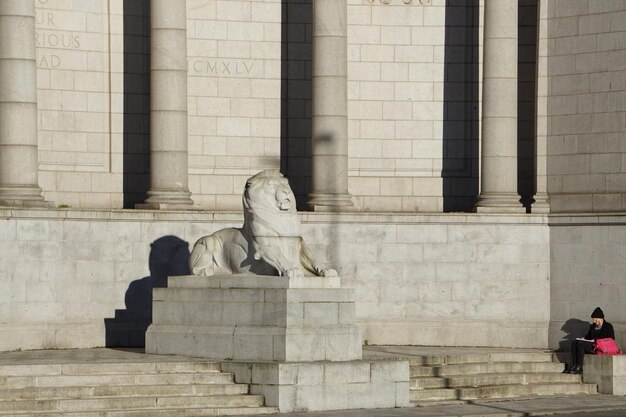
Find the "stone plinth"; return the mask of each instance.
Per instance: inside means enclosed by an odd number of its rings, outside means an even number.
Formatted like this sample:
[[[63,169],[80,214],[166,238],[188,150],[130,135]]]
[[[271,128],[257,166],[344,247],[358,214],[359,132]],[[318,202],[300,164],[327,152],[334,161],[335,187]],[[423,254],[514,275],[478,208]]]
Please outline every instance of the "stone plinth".
[[[598,392],[602,394],[619,395],[626,395],[626,356],[622,355],[585,355],[583,378],[584,383],[592,383],[598,385]]]
[[[239,275],[169,277],[168,288],[155,288],[153,295],[153,322],[146,334],[146,353],[175,354],[203,357],[224,361],[222,370],[234,372],[237,382],[250,384],[252,393],[265,395],[266,405],[278,406],[281,412],[396,407],[409,405],[409,367],[407,361],[363,361],[360,332],[355,323],[354,290],[340,288],[340,277],[311,277],[293,278],[245,274]]]
[[[153,295],[153,322],[146,335],[146,351],[154,353],[190,355],[210,358],[218,360],[257,361],[343,361],[361,359],[361,341],[359,329],[354,323],[355,308],[353,290],[341,289],[339,277],[319,277],[293,278],[251,275],[225,275],[208,277],[192,276],[169,277],[169,288],[155,289]]]
[[[391,360],[369,361],[360,361],[342,362],[252,363],[240,362],[224,362],[221,370],[234,373],[236,377],[236,382],[249,384],[251,393],[264,395],[266,405],[277,407],[283,412],[293,412],[350,409],[409,407],[409,369],[408,362]]]

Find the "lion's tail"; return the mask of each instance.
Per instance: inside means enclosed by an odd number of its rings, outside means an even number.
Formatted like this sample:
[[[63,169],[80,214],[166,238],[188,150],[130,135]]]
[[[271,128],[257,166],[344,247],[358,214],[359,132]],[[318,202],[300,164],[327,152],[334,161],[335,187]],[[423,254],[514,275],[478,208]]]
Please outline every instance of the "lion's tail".
[[[308,271],[315,275],[319,275],[318,270],[314,264],[313,256],[310,250],[306,244],[303,238],[300,238],[300,262],[303,268]]]

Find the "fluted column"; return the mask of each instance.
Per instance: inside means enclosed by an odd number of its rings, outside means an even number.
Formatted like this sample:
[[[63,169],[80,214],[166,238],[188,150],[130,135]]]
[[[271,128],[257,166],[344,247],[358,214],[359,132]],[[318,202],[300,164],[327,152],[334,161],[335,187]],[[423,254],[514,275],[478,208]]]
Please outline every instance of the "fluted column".
[[[333,211],[353,205],[348,192],[348,146],[347,121],[347,0],[313,0],[312,108],[312,189],[308,204],[314,211]]]
[[[37,94],[36,75],[35,5],[35,0],[1,0],[0,5],[0,205],[19,206],[38,206],[45,205],[38,182]]]
[[[517,75],[518,51],[518,0],[485,0],[484,11],[483,80],[482,111],[481,164],[481,191],[475,207],[478,212],[522,213],[526,210],[519,201],[520,197],[517,192],[517,91],[518,79]]]
[[[186,209],[192,206],[191,194],[188,189],[188,152],[187,95],[186,0],[150,0],[151,83],[150,88],[150,188],[147,200],[137,207],[159,209]]]

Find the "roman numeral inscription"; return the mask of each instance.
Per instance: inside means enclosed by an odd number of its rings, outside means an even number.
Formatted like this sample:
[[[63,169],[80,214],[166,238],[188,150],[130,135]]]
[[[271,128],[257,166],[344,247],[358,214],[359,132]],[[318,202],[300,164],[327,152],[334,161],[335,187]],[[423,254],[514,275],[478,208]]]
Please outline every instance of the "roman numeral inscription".
[[[210,75],[224,77],[240,76],[242,77],[254,75],[253,72],[256,68],[255,61],[247,60],[223,60],[215,59],[199,58],[199,59],[188,60],[189,72],[199,75]]]
[[[407,5],[411,4],[415,4],[428,5],[432,4],[432,0],[363,0],[364,5],[365,4],[376,4],[376,3],[388,5],[386,4],[402,4],[402,3]]]

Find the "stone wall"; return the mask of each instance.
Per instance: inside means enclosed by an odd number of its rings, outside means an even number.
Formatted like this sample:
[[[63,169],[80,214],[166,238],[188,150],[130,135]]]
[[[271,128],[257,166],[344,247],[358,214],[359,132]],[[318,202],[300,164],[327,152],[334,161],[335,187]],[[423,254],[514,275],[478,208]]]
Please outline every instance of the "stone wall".
[[[123,67],[123,10],[121,1],[92,0],[77,2],[57,0],[36,0],[36,26],[39,147],[39,180],[46,199],[57,204],[103,208],[122,207],[123,139],[124,126],[122,116],[124,110]]]
[[[479,2],[447,4],[444,0],[349,0],[348,5],[350,190],[357,208],[363,211],[444,211],[444,197],[450,199],[446,210],[468,210],[477,192],[478,42]],[[246,178],[262,169],[280,167],[291,180],[300,207],[305,206],[311,179],[311,0],[282,2],[278,0],[187,0],[189,155],[189,187],[197,207],[213,210],[239,210],[239,195]],[[145,199],[150,174],[149,133],[150,12],[148,0],[87,0],[79,2],[60,0],[36,0],[40,181],[46,199],[56,205],[93,208],[131,208]]]
[[[416,344],[421,345],[546,347],[550,308],[549,234],[544,216],[505,217],[482,215],[396,215],[340,215],[309,213],[302,215],[304,235],[313,252],[321,262],[337,266],[344,286],[355,289],[357,322],[365,340],[372,344]],[[242,225],[242,216],[237,213],[186,213],[134,211],[56,210],[16,210],[2,209],[0,213],[0,328],[4,336],[0,341],[0,350],[135,345],[143,344],[143,333],[151,316],[151,288],[164,286],[166,276],[188,274],[186,263],[189,251],[196,239],[224,227]]]
[[[623,138],[626,131],[626,20],[626,4],[622,1],[576,1],[550,1],[548,7],[548,129],[548,186],[552,212],[596,212],[621,211],[626,208],[626,143]]]
[[[444,1],[418,0],[410,1],[350,0],[349,5],[349,26],[348,30],[349,54],[349,154],[350,190],[358,207],[367,211],[443,211],[441,171],[443,167],[442,142],[444,113],[444,67],[446,52],[446,9]],[[465,19],[458,19],[451,31],[460,29],[467,23]],[[458,68],[465,58],[457,55]],[[455,7],[465,13],[469,7]]]
[[[550,220],[551,260],[551,316],[549,342],[551,348],[569,348],[569,344],[573,338],[584,335],[588,329],[591,313],[596,306],[600,306],[605,313],[606,319],[614,325],[618,344],[623,348],[626,344],[626,313],[623,307],[624,303],[626,276],[626,261],[624,257],[626,250],[626,218],[623,214],[605,215],[582,215],[552,216]]]

